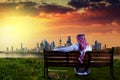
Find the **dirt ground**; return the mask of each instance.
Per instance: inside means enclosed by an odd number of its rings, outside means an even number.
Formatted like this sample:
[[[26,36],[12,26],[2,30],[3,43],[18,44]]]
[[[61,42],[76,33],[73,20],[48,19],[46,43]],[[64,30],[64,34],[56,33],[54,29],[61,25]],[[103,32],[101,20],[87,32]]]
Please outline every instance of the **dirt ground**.
[[[120,59],[120,55],[114,55],[114,59]]]

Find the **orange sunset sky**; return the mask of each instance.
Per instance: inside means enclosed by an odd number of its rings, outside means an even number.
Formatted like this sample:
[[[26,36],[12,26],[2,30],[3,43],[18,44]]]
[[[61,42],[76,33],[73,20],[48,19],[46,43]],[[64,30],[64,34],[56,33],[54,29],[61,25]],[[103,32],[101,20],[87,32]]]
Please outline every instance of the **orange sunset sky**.
[[[62,41],[63,46],[67,38],[67,36],[71,36],[72,42],[72,43],[76,43],[76,35],[82,33],[86,35],[87,40],[90,45],[94,44],[94,41],[97,40],[102,43],[102,47],[105,43],[108,47],[113,47],[120,46],[120,9],[119,11],[120,5],[120,1],[118,0],[112,1],[114,0],[1,0],[0,3],[0,51],[5,50],[6,50],[7,46],[10,49],[12,45],[15,48],[13,49],[20,48],[21,41],[23,43],[23,47],[32,48],[36,47],[36,43],[41,41],[45,39],[46,40],[50,43],[51,41],[55,41],[56,46],[58,46],[60,37],[61,35]]]

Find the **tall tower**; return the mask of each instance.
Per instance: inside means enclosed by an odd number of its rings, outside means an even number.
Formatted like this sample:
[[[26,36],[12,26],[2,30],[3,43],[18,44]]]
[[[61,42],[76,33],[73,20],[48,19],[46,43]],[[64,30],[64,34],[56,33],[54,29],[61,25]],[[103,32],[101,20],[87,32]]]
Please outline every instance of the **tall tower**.
[[[49,46],[50,48],[49,43],[45,40],[43,40],[43,49],[48,50],[50,49]]]
[[[13,53],[13,46],[11,46],[11,50]]]
[[[40,52],[38,51],[40,50],[39,43],[36,44],[37,48],[36,46],[36,52]]]
[[[72,44],[71,41],[71,36],[68,36],[65,46],[70,46]]]
[[[37,45],[37,48],[39,48],[39,43],[35,44]]]
[[[53,40],[50,45],[50,50],[53,50],[55,47],[55,42]]]
[[[94,43],[95,47],[95,50],[97,50],[97,45],[98,43],[96,39]]]
[[[9,48],[7,47],[6,51],[9,51]]]
[[[94,49],[97,50],[101,50],[101,48],[102,44],[96,40],[95,42]]]
[[[60,47],[62,44],[61,34],[60,36],[59,43]]]
[[[21,51],[23,51],[23,43],[21,43]]]
[[[105,50],[107,47],[106,43],[104,46]]]

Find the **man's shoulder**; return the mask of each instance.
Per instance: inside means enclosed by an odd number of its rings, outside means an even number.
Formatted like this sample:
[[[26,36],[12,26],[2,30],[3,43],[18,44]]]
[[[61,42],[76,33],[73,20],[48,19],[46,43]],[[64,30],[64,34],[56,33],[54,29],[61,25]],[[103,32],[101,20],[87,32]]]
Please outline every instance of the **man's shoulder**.
[[[92,47],[89,45],[88,44],[86,48],[91,51],[92,51]]]
[[[88,45],[86,46],[90,47],[92,46]]]

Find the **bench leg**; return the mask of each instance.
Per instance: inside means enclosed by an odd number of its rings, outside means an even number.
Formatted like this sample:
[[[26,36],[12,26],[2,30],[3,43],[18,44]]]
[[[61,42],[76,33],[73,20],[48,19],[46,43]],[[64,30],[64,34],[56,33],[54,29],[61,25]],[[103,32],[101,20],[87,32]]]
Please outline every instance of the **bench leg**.
[[[44,66],[44,78],[46,73],[46,68]]]
[[[47,68],[47,72],[46,70],[47,74],[47,77],[49,77],[48,72],[48,66]]]
[[[110,69],[110,76],[112,80],[114,80],[114,75],[113,66],[111,66]]]
[[[48,78],[48,67],[44,67],[44,77],[47,76]]]

